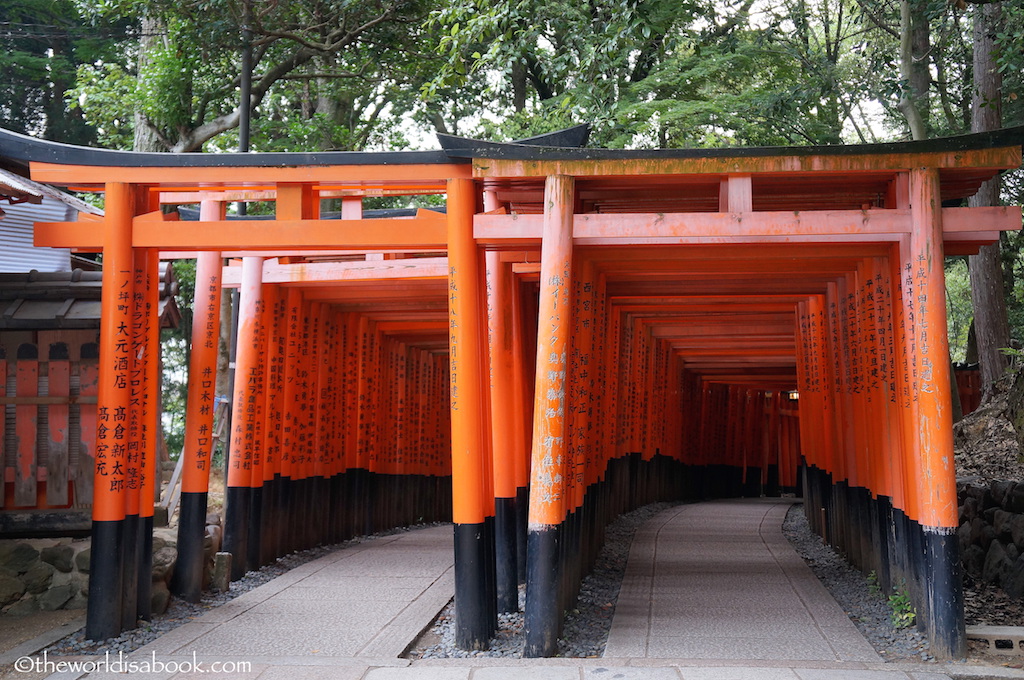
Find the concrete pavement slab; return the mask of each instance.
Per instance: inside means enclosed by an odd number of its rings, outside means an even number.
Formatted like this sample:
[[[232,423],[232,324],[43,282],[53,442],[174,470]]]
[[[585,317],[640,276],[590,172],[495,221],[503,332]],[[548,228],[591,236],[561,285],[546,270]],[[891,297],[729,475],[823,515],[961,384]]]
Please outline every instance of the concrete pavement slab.
[[[362,680],[368,669],[364,666],[303,666],[289,665],[287,666],[272,666],[267,668],[259,675],[257,680]],[[392,671],[395,669],[379,669],[386,671]]]
[[[701,637],[697,636],[675,637],[651,635],[647,647],[647,656],[651,658],[684,658],[693,659],[798,661],[828,659],[835,659],[835,654],[830,646],[823,639],[775,640],[759,638],[735,638]]]
[[[515,666],[475,668],[471,676],[472,680],[580,680],[582,675],[582,669],[573,667],[555,666],[529,667]]]
[[[409,667],[405,668],[381,668],[371,669],[365,676],[364,680],[469,680],[472,669],[464,667]]]
[[[897,670],[858,670],[836,669],[795,669],[800,680],[909,680],[909,676],[904,672]]]
[[[144,646],[140,652],[144,650],[148,653],[154,653],[161,657],[173,654],[187,647],[201,637],[219,627],[217,623],[208,623],[200,621],[194,621],[179,627],[161,636],[152,642]]]
[[[683,680],[799,680],[795,672],[789,668],[726,667],[702,667],[692,668],[687,667],[679,669]]]
[[[652,668],[643,668],[619,666],[612,666],[607,667],[583,668],[583,680],[681,680],[680,671],[674,667]]]

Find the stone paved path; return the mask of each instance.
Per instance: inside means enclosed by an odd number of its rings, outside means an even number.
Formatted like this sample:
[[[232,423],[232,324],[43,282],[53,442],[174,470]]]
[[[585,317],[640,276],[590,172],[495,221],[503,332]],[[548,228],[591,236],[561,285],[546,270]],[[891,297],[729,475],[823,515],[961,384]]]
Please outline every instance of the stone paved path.
[[[661,513],[647,522],[635,536],[605,655],[611,657],[677,658],[731,660],[830,661],[882,662],[876,653],[782,535],[782,523],[791,503],[785,500],[765,499],[761,500],[726,500],[679,506]]]

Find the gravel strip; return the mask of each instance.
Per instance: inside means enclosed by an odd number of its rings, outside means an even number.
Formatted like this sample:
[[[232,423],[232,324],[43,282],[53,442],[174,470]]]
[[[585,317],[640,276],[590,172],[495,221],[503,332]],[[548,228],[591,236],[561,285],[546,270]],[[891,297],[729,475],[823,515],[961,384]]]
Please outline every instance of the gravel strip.
[[[788,512],[783,528],[783,533],[797,552],[805,561],[820,581],[849,616],[858,629],[886,661],[933,661],[926,639],[914,628],[896,629],[890,621],[891,612],[886,594],[871,591],[868,579],[810,530],[802,504],[794,504]]]
[[[242,578],[231,583],[228,592],[204,592],[199,603],[192,604],[173,596],[167,610],[164,614],[154,616],[152,622],[144,622],[137,628],[123,632],[120,636],[101,642],[86,639],[84,629],[66,637],[43,650],[50,656],[78,656],[101,655],[107,652],[122,652],[126,654],[145,645],[179,626],[194,620],[211,610],[302,565],[338,550],[376,538],[392,535],[439,524],[426,524],[413,527],[395,529],[377,533],[367,537],[359,537],[334,545],[317,547],[292,553],[279,558],[275,562],[256,571],[250,571]]]
[[[648,505],[620,516],[607,526],[605,543],[598,555],[593,572],[584,578],[575,608],[567,614],[562,635],[558,642],[558,657],[579,658],[597,658],[602,656],[609,632],[633,537],[637,528],[658,513],[674,505],[668,502]],[[432,658],[510,657],[521,658],[525,642],[523,612],[499,615],[499,629],[489,648],[481,651],[466,651],[455,648],[454,603],[449,603],[438,616],[433,625],[417,642],[406,656],[413,659]],[[525,605],[525,590],[520,586],[520,610]]]

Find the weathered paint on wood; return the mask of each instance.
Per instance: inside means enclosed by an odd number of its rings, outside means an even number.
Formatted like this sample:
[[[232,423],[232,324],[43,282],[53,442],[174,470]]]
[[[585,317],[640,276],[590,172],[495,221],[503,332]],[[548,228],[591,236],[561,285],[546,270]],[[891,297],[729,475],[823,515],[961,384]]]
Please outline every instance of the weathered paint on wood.
[[[14,506],[35,507],[37,500],[37,471],[38,463],[37,454],[38,406],[33,404],[21,404],[15,406],[16,418],[15,430],[16,446],[16,460],[14,468]],[[38,385],[39,373],[38,350],[35,345],[23,344],[18,348],[16,370],[16,397],[38,397]]]
[[[48,405],[48,438],[46,490],[46,502],[52,506],[60,506],[68,504],[69,460],[69,405],[65,403]],[[68,347],[63,342],[49,346],[48,365],[48,396],[66,397],[70,396],[70,365]]]

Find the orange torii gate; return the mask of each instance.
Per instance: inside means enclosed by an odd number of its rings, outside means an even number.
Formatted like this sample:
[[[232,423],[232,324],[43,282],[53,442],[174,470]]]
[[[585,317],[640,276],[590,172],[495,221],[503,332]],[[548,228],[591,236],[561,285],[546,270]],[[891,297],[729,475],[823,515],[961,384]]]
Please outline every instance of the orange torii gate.
[[[565,136],[504,145],[445,137],[443,152],[204,155],[129,154],[80,149],[0,133],[0,154],[31,164],[33,179],[107,193],[107,214],[102,223],[37,224],[37,244],[103,250],[105,265],[103,348],[97,478],[92,579],[88,635],[106,638],[133,624],[136,527],[146,505],[129,494],[128,445],[146,450],[145,427],[112,428],[142,418],[120,370],[134,358],[117,335],[137,327],[124,300],[145,283],[133,274],[144,253],[200,254],[203,307],[197,306],[194,344],[210,343],[220,285],[240,286],[239,340],[225,542],[240,572],[292,549],[445,514],[448,495],[455,525],[457,640],[465,649],[485,646],[500,612],[516,608],[516,585],[526,580],[527,656],[552,655],[565,611],[601,544],[603,526],[616,514],[651,500],[770,493],[802,486],[812,524],[863,568],[876,570],[884,586],[905,581],[936,655],[959,656],[963,650],[963,611],[959,588],[942,255],[968,253],[1020,224],[1020,208],[952,208],[1001,170],[1020,165],[1022,129],[943,140],[891,145],[757,149],[618,151],[573,148]],[[185,491],[182,503],[180,595],[196,598],[208,464],[210,356],[193,354]],[[447,212],[361,220],[359,200],[369,195],[445,194]],[[274,220],[225,219],[223,204],[237,200],[274,201]],[[200,222],[172,221],[159,206],[201,202]],[[321,202],[341,198],[343,219],[323,219]],[[135,388],[151,395],[156,382],[146,377]],[[242,260],[221,273],[216,265],[224,257]]]

